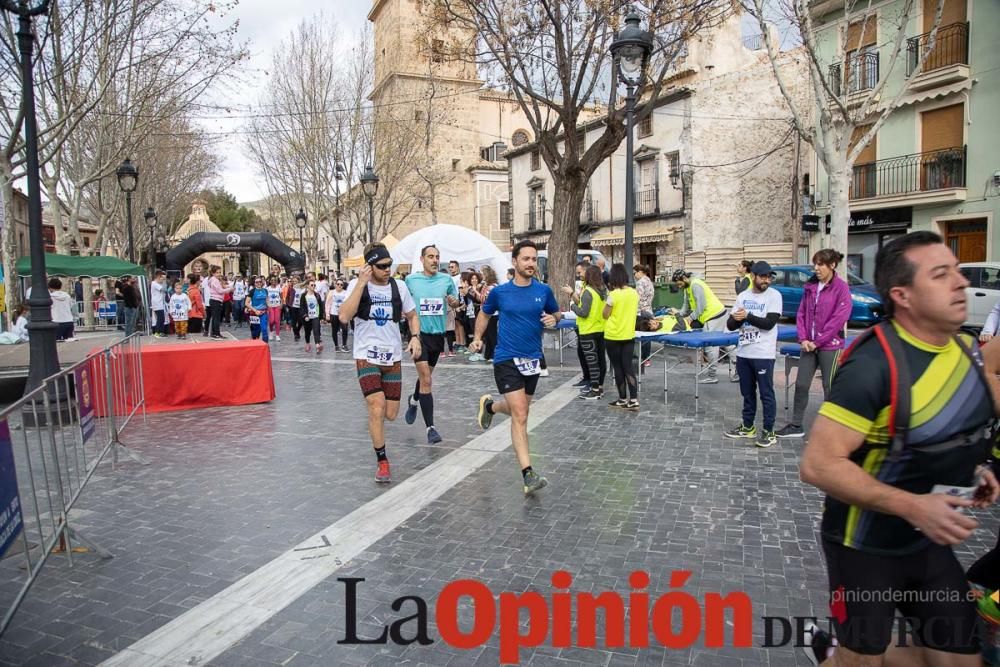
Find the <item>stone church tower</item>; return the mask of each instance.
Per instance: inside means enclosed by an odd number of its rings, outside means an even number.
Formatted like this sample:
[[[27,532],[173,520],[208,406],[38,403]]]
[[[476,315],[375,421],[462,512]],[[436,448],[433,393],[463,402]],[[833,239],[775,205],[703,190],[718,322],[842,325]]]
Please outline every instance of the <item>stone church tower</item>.
[[[455,26],[431,32],[422,0],[374,0],[368,18],[374,25],[375,81],[370,98],[376,108],[376,169],[383,178],[399,177],[407,198],[414,203],[404,223],[392,232],[398,239],[415,230],[434,223],[459,225],[474,229],[506,251],[510,243],[507,162],[500,157],[505,149],[532,139],[528,123],[516,102],[504,93],[483,88],[474,64],[454,55],[464,45],[471,44],[475,36]]]

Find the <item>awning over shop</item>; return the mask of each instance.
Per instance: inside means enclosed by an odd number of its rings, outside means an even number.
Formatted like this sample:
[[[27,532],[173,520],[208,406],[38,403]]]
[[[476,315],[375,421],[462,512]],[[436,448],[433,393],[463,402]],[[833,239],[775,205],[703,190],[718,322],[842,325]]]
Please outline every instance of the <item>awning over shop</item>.
[[[658,228],[650,230],[645,230],[641,233],[634,233],[633,243],[637,244],[648,243],[668,242],[671,241],[677,229],[672,227],[670,228]],[[591,245],[600,246],[619,246],[625,244],[624,232],[620,233],[609,233],[594,235],[590,240]]]

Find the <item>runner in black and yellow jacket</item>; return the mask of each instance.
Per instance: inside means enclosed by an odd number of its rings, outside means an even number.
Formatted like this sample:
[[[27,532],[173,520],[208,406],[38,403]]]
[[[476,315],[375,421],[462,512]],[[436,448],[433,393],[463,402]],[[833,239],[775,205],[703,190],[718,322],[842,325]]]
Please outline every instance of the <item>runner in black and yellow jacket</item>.
[[[877,253],[875,279],[890,319],[850,348],[810,434],[801,464],[801,478],[827,492],[821,530],[828,569],[832,612],[839,642],[837,664],[880,665],[884,656],[892,654],[892,664],[980,665],[976,610],[965,574],[950,546],[965,541],[979,524],[960,509],[990,505],[1000,493],[996,478],[983,464],[991,445],[985,429],[997,414],[997,380],[984,370],[983,358],[974,339],[956,334],[966,318],[965,281],[954,255],[935,233],[915,232],[890,242]],[[897,610],[908,620],[922,648],[891,646]],[[812,657],[820,662],[831,655],[827,637],[816,630]],[[936,661],[927,663],[919,653],[929,649]]]

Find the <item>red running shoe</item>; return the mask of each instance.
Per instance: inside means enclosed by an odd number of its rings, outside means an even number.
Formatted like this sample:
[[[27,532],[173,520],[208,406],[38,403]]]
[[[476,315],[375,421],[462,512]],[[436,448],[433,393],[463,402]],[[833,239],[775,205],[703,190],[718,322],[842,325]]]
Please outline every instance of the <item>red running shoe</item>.
[[[387,461],[379,461],[378,464],[375,479],[376,483],[390,483],[391,481],[389,462]]]

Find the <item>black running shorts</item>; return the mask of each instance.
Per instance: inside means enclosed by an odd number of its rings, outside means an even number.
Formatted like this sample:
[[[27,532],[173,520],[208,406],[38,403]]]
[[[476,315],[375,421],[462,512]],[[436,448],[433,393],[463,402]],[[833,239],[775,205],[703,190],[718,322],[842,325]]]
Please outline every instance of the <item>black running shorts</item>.
[[[856,550],[824,539],[823,546],[826,557],[831,598],[830,610],[840,645],[860,654],[879,655],[885,652],[891,643],[922,646],[949,653],[976,654],[981,651],[978,616],[963,569],[950,547],[934,544],[912,554],[893,556],[882,556]],[[906,620],[906,627],[902,628],[903,620],[895,617],[897,609]]]
[[[508,360],[494,364],[494,374],[496,383],[499,393],[504,394],[516,391],[523,389],[528,396],[534,396],[540,375],[531,375],[525,376],[520,373],[512,360]]]
[[[433,334],[420,332],[421,355],[414,361],[419,362],[427,362],[432,368],[436,366],[440,356],[444,351],[446,347],[446,340],[444,334]]]

